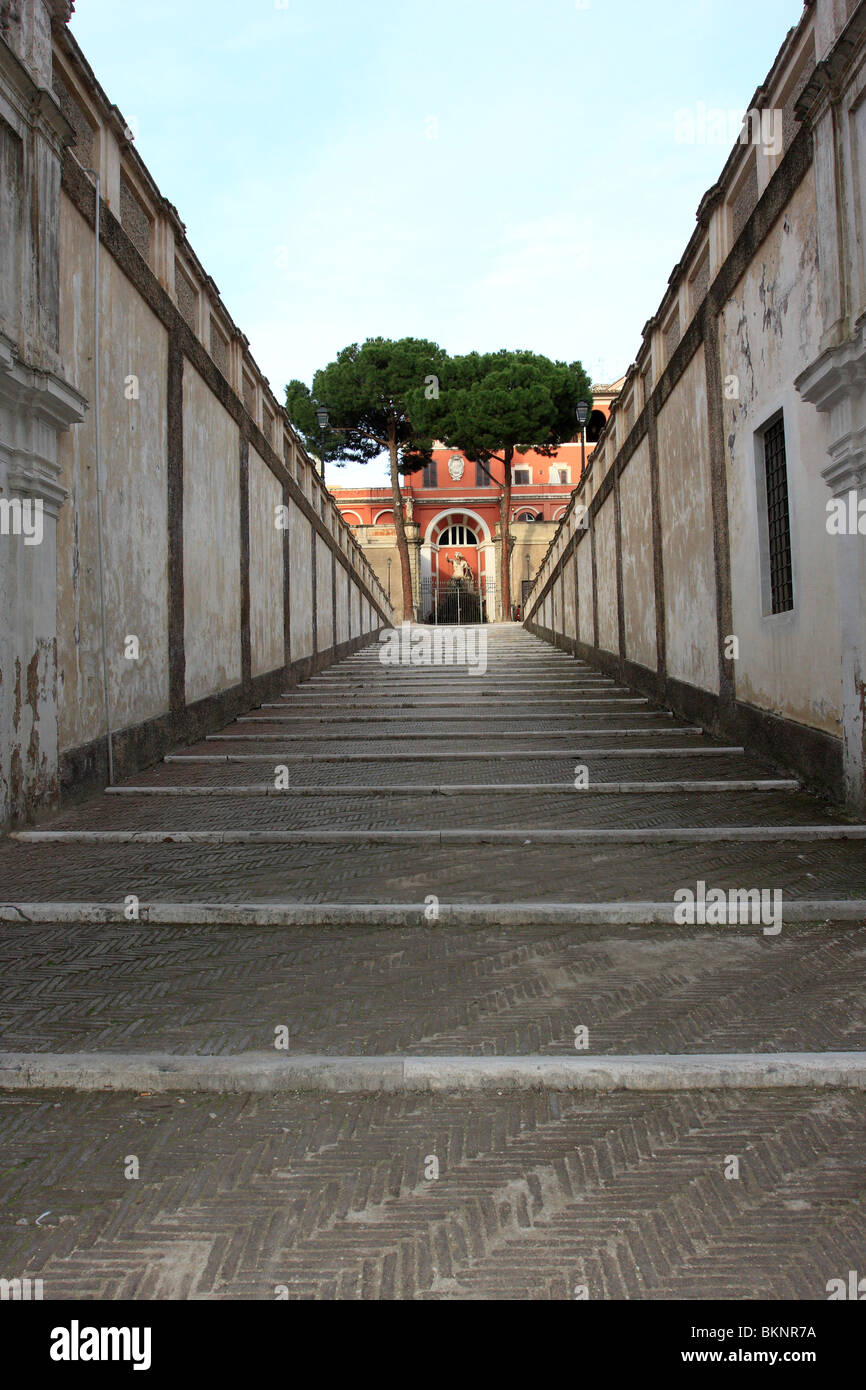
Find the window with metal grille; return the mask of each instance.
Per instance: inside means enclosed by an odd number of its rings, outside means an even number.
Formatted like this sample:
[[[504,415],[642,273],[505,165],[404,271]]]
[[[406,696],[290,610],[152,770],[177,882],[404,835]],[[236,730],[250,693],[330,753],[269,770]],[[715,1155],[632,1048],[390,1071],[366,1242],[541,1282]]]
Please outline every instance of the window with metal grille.
[[[488,467],[480,462],[476,461],[475,466],[475,487],[490,487],[492,482]]]
[[[440,536],[438,545],[467,545],[472,546],[477,545],[477,536],[470,528],[455,524],[446,529]]]
[[[763,431],[764,470],[766,491],[767,552],[770,606],[770,612],[774,614],[793,610],[793,584],[788,487],[784,424],[781,416]]]
[[[434,460],[424,464],[422,472],[422,488],[435,488],[437,485],[437,465]]]

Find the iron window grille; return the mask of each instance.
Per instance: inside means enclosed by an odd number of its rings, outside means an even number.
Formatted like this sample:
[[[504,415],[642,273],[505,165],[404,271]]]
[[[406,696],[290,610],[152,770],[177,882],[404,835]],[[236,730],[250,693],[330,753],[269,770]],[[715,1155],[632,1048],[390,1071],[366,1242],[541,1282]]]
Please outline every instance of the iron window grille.
[[[784,424],[784,418],[780,417],[765,429],[763,437],[768,551],[768,569],[772,615],[792,610],[794,605],[789,503]]]

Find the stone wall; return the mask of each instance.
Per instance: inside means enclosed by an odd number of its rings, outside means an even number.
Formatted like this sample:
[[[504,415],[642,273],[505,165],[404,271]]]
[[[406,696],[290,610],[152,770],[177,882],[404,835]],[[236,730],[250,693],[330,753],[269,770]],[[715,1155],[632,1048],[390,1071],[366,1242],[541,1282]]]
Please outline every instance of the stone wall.
[[[737,143],[717,183],[702,200],[694,233],[654,316],[585,477],[541,565],[525,616],[529,628],[728,738],[744,740],[859,810],[864,807],[866,537],[834,535],[828,527],[828,507],[840,496],[866,511],[866,266],[860,265],[866,216],[866,172],[855,119],[866,93],[866,6],[816,0],[789,36],[750,106],[776,116],[785,138],[780,148],[752,139]],[[794,602],[776,613],[767,600],[767,497],[763,471],[766,428],[783,420]],[[833,120],[831,110],[845,110],[848,120]]]
[[[44,503],[42,542],[30,545],[23,534],[0,534],[0,577],[9,602],[0,621],[0,826],[34,818],[56,804],[60,790],[70,794],[103,784],[108,774],[106,691],[116,777],[132,772],[182,740],[193,739],[369,640],[392,617],[384,592],[336,508],[188,241],[176,210],[162,197],[131,143],[130,133],[65,27],[70,5],[24,0],[0,44],[0,152],[2,156],[0,346],[0,496]],[[95,230],[97,177],[101,196],[98,262]]]
[[[70,5],[36,3],[2,6],[0,37],[0,509],[0,827],[12,814],[37,813],[55,802],[58,792],[56,554],[58,517],[65,497],[58,459],[58,434],[83,419],[87,401],[64,374],[59,348],[59,267],[58,254],[61,160],[64,147],[74,136],[74,130],[51,91],[52,20],[65,22]]]

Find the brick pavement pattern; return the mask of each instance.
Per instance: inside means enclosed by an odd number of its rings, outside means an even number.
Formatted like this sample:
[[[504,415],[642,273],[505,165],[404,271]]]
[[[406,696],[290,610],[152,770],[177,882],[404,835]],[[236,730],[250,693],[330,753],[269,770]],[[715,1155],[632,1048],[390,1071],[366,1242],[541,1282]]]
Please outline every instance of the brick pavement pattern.
[[[112,791],[64,808],[45,828],[61,831],[164,831],[164,843],[0,843],[0,895],[5,903],[154,901],[196,904],[418,904],[417,926],[260,926],[0,922],[0,1050],[273,1054],[274,1027],[287,1026],[291,1052],[453,1055],[574,1054],[574,1027],[589,1027],[589,1054],[863,1050],[866,1043],[866,945],[861,922],[816,920],[767,938],[759,928],[523,925],[439,928],[423,917],[424,898],[479,904],[668,902],[680,886],[779,887],[788,901],[866,899],[866,846],[859,840],[798,841],[779,827],[846,827],[845,817],[757,755],[731,749],[513,626],[490,629],[486,675],[446,668],[384,667],[371,647]],[[806,1091],[560,1094],[539,1091],[512,1095],[269,1096],[0,1093],[0,1277],[43,1276],[48,1298],[277,1298],[429,1299],[573,1298],[579,1285],[593,1298],[824,1298],[827,1281],[863,1264],[864,1094]],[[535,830],[716,828],[726,837],[709,843],[558,845],[532,841]],[[297,833],[296,844],[172,844],[171,832],[240,830]],[[364,842],[365,831],[465,829],[463,844],[388,845]],[[311,844],[303,832],[351,831],[355,843]],[[520,830],[520,843],[491,843],[484,831]],[[740,1179],[724,1179],[726,1155],[741,1157]],[[575,764],[588,767],[591,790],[574,787]],[[140,1157],[140,1179],[123,1178],[127,1155]],[[763,843],[736,837],[740,827],[764,827]],[[275,791],[276,766],[289,767],[289,790]],[[439,1179],[424,1177],[428,1157],[439,1159]]]
[[[828,1280],[862,1267],[866,1220],[863,1202],[866,1096],[731,1092],[680,1095],[618,1094],[583,1096],[533,1093],[499,1097],[72,1096],[61,1093],[0,1098],[3,1134],[0,1262],[4,1270],[44,1278],[46,1298],[341,1299],[573,1299],[581,1285],[590,1299],[824,1299]],[[130,1155],[139,1158],[139,1178],[123,1177]],[[723,1176],[731,1154],[739,1158],[739,1178]]]
[[[131,923],[121,929],[114,926],[25,926],[0,933],[0,1050],[14,1052],[159,1051],[208,1055],[272,1050],[276,1026],[286,1026],[291,1053],[457,1055],[574,1054],[574,1028],[586,1026],[591,1054],[849,1051],[866,1048],[866,940],[859,925],[793,926],[772,939],[748,929],[630,928],[334,928],[180,928]]]

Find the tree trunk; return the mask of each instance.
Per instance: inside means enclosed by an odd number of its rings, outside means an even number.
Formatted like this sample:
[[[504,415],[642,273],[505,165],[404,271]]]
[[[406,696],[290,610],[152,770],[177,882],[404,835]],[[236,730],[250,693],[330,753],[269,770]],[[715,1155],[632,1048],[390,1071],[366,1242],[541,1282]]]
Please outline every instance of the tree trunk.
[[[400,561],[402,586],[403,621],[413,621],[415,616],[412,589],[412,582],[409,551],[405,530],[398,464],[398,452],[396,436],[396,425],[392,422],[389,428],[388,442],[390,462],[390,472],[393,504],[392,508],[398,553]]]
[[[501,587],[501,615],[503,621],[509,621],[511,617],[510,566],[510,533],[509,522],[512,484],[512,469],[513,445],[507,445],[504,450],[504,482],[500,492]]]

